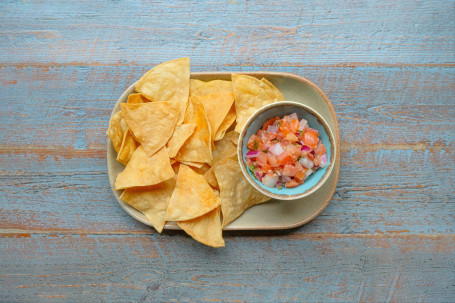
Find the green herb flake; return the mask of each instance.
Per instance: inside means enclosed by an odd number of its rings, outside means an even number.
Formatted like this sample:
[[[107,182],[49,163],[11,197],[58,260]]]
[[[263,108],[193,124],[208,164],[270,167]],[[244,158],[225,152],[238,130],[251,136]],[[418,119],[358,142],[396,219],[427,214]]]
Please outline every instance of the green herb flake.
[[[258,142],[256,139],[254,142],[254,150],[257,150],[258,148]]]

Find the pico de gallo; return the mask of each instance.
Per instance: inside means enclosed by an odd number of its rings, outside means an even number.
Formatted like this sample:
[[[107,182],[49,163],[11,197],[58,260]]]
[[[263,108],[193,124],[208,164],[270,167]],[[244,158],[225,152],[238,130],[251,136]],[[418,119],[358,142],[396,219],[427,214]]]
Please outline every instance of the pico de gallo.
[[[309,127],[308,122],[304,119],[299,120],[297,114],[293,113],[282,118],[276,117],[269,119],[256,134],[251,135],[247,143],[248,151],[245,157],[248,168],[255,177],[266,186],[280,189],[284,187],[289,188],[296,187],[304,183],[307,178],[319,168],[324,168],[327,164],[327,158],[326,149],[319,137],[318,131]]]

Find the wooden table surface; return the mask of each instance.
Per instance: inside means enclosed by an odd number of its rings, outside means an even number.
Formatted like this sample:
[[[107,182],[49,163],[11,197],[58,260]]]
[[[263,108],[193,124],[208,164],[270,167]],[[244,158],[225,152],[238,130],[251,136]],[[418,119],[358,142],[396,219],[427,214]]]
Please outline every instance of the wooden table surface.
[[[455,155],[454,151],[455,111],[455,7],[453,1],[228,1],[84,1],[6,1],[0,4],[0,302],[372,302],[455,302]],[[324,90],[333,104],[339,121],[341,140],[341,171],[336,191],[328,207],[317,218],[301,227],[285,231],[225,232],[226,247],[219,249],[205,247],[178,231],[159,234],[130,217],[116,202],[108,182],[106,158],[106,131],[111,110],[121,93],[143,73],[157,64],[184,56],[191,57],[192,71],[274,71],[294,73],[308,78]]]

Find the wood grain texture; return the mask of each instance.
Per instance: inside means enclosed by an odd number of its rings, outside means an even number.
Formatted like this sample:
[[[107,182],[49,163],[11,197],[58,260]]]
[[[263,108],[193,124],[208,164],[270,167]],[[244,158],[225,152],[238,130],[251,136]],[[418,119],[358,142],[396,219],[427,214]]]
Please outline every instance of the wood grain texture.
[[[305,1],[226,1],[220,0],[207,2],[193,1],[118,2],[104,1],[71,1],[67,3],[32,1],[28,2],[2,1],[2,24],[0,40],[1,63],[40,62],[95,62],[108,63],[137,62],[154,65],[181,56],[191,56],[195,65],[214,66],[220,64],[266,66],[291,66],[297,64],[330,64],[343,62],[368,62],[392,64],[453,64],[453,43],[454,31],[453,4],[449,1],[392,1],[386,2],[362,1],[349,3],[328,0],[315,2]]]
[[[455,163],[446,161],[448,155],[441,151],[385,150],[372,151],[364,150],[352,150],[340,153],[342,161],[339,180],[335,194],[329,205],[320,216],[302,228],[292,231],[296,233],[427,233],[450,234],[454,232],[454,211],[455,205],[453,187],[455,172]],[[0,160],[4,164],[4,170],[0,172],[0,190],[3,202],[0,206],[0,229],[14,229],[38,232],[101,233],[117,232],[154,233],[148,227],[136,222],[126,214],[116,202],[109,185],[104,151],[91,153],[87,152],[47,150],[41,152],[29,151],[4,151],[0,152]]]
[[[306,77],[322,88],[334,105],[339,120],[341,141],[349,149],[363,148],[384,149],[390,148],[423,150],[430,149],[450,151],[453,143],[453,130],[455,122],[455,111],[452,103],[455,98],[455,74],[453,68],[443,67],[392,67],[388,68],[368,67],[305,67],[281,68],[276,71],[293,73]],[[24,67],[12,66],[0,67],[0,82],[5,83],[0,93],[0,104],[5,104],[0,109],[0,136],[1,148],[25,148],[104,149],[106,140],[105,133],[112,108],[119,97],[128,86],[136,81],[148,68],[141,66],[63,66]],[[259,67],[235,68],[224,66],[222,70],[245,71],[253,71]],[[209,66],[194,70],[211,70]]]
[[[454,123],[455,119],[455,11],[452,1],[238,1],[69,1],[0,1],[0,302],[413,302],[451,302],[455,297],[455,189]],[[183,56],[190,56],[193,71],[274,71],[294,73],[306,77],[323,89],[333,103],[339,119],[342,151],[340,177],[334,197],[322,214],[302,227],[286,231],[236,232],[225,233],[227,247],[216,250],[202,246],[181,232],[159,234],[129,217],[117,204],[110,190],[106,170],[105,134],[111,109],[122,92],[153,65]]]

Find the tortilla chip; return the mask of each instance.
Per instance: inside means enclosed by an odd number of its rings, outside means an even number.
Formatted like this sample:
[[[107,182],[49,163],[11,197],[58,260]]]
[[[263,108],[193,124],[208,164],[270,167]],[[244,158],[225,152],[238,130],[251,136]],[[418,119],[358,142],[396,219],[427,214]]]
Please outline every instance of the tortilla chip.
[[[107,135],[110,139],[117,153],[120,149],[123,141],[124,134],[128,129],[128,127],[123,117],[122,111],[119,111],[113,115],[112,116],[110,120],[109,127],[106,133]]]
[[[173,134],[170,140],[168,141],[167,146],[169,154],[171,158],[175,157],[182,146],[189,137],[193,134],[195,129],[197,125],[194,123],[189,123],[187,124],[183,124],[176,126]]]
[[[250,76],[236,74],[232,74],[232,81],[235,100],[235,108],[237,116],[236,120],[237,124],[234,131],[240,132],[249,117],[260,108],[266,105],[279,101],[283,101],[284,97],[280,92],[279,96],[276,92],[277,90],[269,81],[262,81]]]
[[[132,155],[136,149],[138,145],[133,136],[132,135],[130,130],[128,130],[124,135],[123,141],[120,149],[118,152],[117,157],[117,161],[123,164],[123,165],[127,165]]]
[[[142,145],[141,145],[133,153],[130,160],[122,173],[119,173],[115,182],[115,189],[118,190],[130,187],[141,186],[148,186],[160,183],[171,178],[175,175],[170,162],[166,148],[162,148],[155,154],[150,157],[146,154]]]
[[[134,187],[125,189],[120,197],[125,202],[144,214],[146,218],[160,234],[161,233],[166,222],[164,218],[167,210],[168,204],[176,183],[176,177],[170,179],[155,185],[142,187]]]
[[[214,168],[217,181],[220,188],[220,197],[223,220],[222,226],[224,227],[236,219],[247,209],[254,205],[262,203],[271,199],[270,197],[264,195],[255,189],[246,179],[243,175],[238,162],[230,159],[225,159],[217,164]]]
[[[151,101],[168,101],[176,107],[178,115],[177,125],[182,124],[187,106],[189,94],[190,62],[190,58],[182,58],[166,62],[156,66],[141,77],[139,81],[136,84],[136,91],[142,94]]]
[[[127,103],[130,104],[140,103],[151,102],[146,97],[139,93],[132,93],[134,94],[130,94],[128,97]]]
[[[269,81],[265,78],[262,78],[261,81],[262,82],[268,86],[268,89],[265,89],[265,91],[270,97],[271,98],[275,99],[276,97],[279,101],[283,101],[284,99],[284,97],[282,93]]]
[[[194,132],[179,150],[175,158],[177,161],[181,161],[205,163],[210,163],[212,159],[211,139],[210,128],[203,105],[199,102],[195,100],[191,100],[192,107],[190,105],[186,113],[185,124],[194,123],[197,125]]]
[[[201,167],[194,168],[194,167],[192,168],[196,173],[200,175],[204,175],[211,167],[210,165],[204,163]]]
[[[213,155],[212,166],[216,164],[219,161],[227,157],[235,159],[237,158],[237,147],[232,141],[232,137],[235,137],[236,132],[232,131],[228,133],[227,133],[225,137],[221,140],[215,142],[215,148],[212,152]]]
[[[202,216],[220,205],[220,201],[215,195],[212,190],[203,177],[195,172],[189,167],[181,163],[178,174],[176,186],[169,203],[166,216],[166,220],[171,221],[184,221],[193,219]]]
[[[234,131],[230,132],[233,134],[230,137],[231,142],[235,144],[237,147],[239,138],[239,133]]]
[[[177,225],[185,231],[189,235],[195,240],[208,246],[215,247],[224,247],[225,245],[224,239],[222,237],[222,231],[220,213],[220,207],[217,207],[216,209],[200,217],[190,220],[177,222]]]
[[[225,118],[219,127],[215,135],[214,140],[216,141],[221,140],[224,136],[227,130],[229,129],[236,119],[235,104],[233,104],[230,110]]]
[[[195,168],[203,168],[201,167],[205,164],[203,163],[194,162],[184,161],[180,161],[181,164],[185,164],[185,165],[194,167]]]
[[[215,188],[219,188],[219,186],[215,175],[214,168],[215,167],[211,167],[204,175],[204,177],[209,185],[210,185]]]
[[[203,104],[210,127],[211,131],[212,141],[213,143],[217,131],[229,112],[234,102],[234,98],[231,81],[216,80],[205,82],[200,80],[190,79],[190,100],[197,100]]]
[[[143,147],[148,156],[152,155],[167,143],[173,133],[176,122],[179,114],[170,102],[147,102],[149,103],[133,104],[128,104],[122,103],[121,106],[124,118],[135,138]]]

